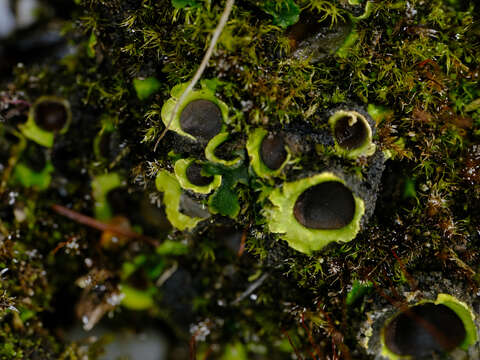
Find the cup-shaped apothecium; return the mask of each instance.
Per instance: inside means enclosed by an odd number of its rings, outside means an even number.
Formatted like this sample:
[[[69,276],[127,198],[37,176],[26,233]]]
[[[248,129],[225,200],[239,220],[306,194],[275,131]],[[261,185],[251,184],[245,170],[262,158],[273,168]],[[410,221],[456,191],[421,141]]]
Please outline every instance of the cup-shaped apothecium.
[[[466,333],[463,323],[456,313],[445,305],[437,305],[429,303],[414,306],[396,316],[385,328],[385,341],[387,346],[395,353],[400,355],[421,356],[425,356],[435,352],[448,352],[459,346],[465,337]]]
[[[355,212],[355,200],[351,190],[339,181],[327,181],[311,187],[304,191],[297,199],[293,210],[295,218],[304,226],[308,228],[329,230],[340,229],[348,225],[353,219]]]
[[[270,193],[269,198],[273,206],[265,208],[265,212],[270,232],[279,233],[281,238],[287,241],[290,246],[299,251],[306,253],[319,250],[331,242],[335,241],[344,242],[354,239],[360,229],[360,222],[365,212],[365,204],[362,198],[349,187],[344,179],[331,172],[324,172],[313,176],[292,182],[285,182],[282,187],[276,189]]]
[[[30,109],[28,121],[19,128],[26,137],[45,147],[52,147],[55,135],[59,133],[64,133],[67,131],[71,121],[71,112],[69,102],[65,99],[53,96],[42,96],[36,100]]]
[[[221,185],[222,177],[219,175],[210,176],[202,171],[203,169],[203,164],[190,157],[189,159],[180,159],[176,161],[174,168],[175,176],[182,189],[189,190],[199,194],[208,194]]]
[[[64,128],[67,123],[69,115],[68,114],[68,110],[65,104],[61,101],[47,98],[37,103],[34,107],[34,120],[37,125],[41,128],[46,131],[55,132],[60,132]]]
[[[212,101],[204,99],[197,99],[187,104],[183,109],[180,115],[180,126],[182,130],[196,138],[201,138],[207,140],[209,140],[220,132],[222,128],[223,120],[221,109]]]
[[[207,160],[213,163],[220,164],[230,167],[231,166],[237,166],[243,159],[243,154],[231,150],[230,137],[229,133],[225,132],[221,132],[210,140],[205,148],[205,156]]]
[[[187,167],[186,171],[186,175],[189,181],[193,184],[199,186],[205,186],[209,184],[213,181],[213,176],[205,176],[201,174],[202,168],[201,164],[194,162],[193,162]]]
[[[337,110],[329,119],[329,121],[334,139],[336,151],[341,155],[348,158],[355,158],[359,156],[371,156],[375,151],[375,145],[372,141],[372,127],[366,117],[357,111],[343,110]]]
[[[270,133],[264,137],[261,143],[260,150],[260,157],[263,162],[269,169],[274,170],[278,170],[284,163],[287,159],[288,154],[285,148],[286,144],[282,136],[275,135]]]
[[[382,331],[383,354],[392,360],[408,358],[422,358],[436,354],[448,353],[458,348],[465,350],[477,340],[476,329],[473,315],[467,306],[449,294],[440,294],[435,302],[423,302],[403,309],[392,318],[387,321]]]
[[[258,128],[249,133],[246,146],[252,168],[259,177],[266,178],[270,178],[278,176],[290,159],[291,155],[283,134],[270,132],[262,128]]]
[[[228,119],[228,106],[215,96],[215,90],[210,87],[207,81],[201,81],[201,89],[190,91],[182,101],[181,104],[177,104],[189,83],[182,83],[173,87],[170,93],[171,97],[162,105],[161,115],[162,121],[169,130],[173,131],[182,136],[201,143],[205,144],[211,140],[222,132]]]

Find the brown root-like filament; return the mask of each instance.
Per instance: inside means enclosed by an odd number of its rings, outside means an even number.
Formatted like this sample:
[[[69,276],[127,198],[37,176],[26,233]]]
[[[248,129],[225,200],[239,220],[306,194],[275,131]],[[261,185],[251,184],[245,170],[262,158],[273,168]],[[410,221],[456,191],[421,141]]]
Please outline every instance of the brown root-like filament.
[[[52,209],[59,214],[79,223],[104,232],[108,231],[108,232],[112,233],[129,238],[141,240],[146,242],[154,246],[158,246],[159,242],[155,239],[143,235],[126,228],[102,222],[91,217],[84,215],[60,205],[59,204],[52,205]]]

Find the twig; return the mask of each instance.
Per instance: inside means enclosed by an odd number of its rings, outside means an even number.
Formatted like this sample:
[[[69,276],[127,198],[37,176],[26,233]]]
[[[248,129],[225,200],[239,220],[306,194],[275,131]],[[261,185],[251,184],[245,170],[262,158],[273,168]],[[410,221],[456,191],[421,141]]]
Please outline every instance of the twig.
[[[248,296],[259,287],[263,284],[263,282],[267,279],[269,275],[268,273],[265,273],[253,283],[239,296],[233,301],[232,300],[231,305],[236,305],[239,303]]]
[[[283,334],[286,336],[298,360],[303,360],[303,358],[299,353],[297,349],[293,343],[293,342],[287,331],[282,329]]]
[[[122,228],[117,226],[105,223],[62,206],[57,204],[52,205],[52,209],[59,214],[66,217],[79,223],[96,229],[104,232],[108,231],[124,237],[142,240],[154,246],[158,246],[159,242],[155,239],[142,235],[131,230]]]
[[[238,252],[237,251],[237,256],[240,257],[242,256],[245,250],[245,249],[247,234],[248,227],[244,229],[242,233],[241,240]]]
[[[236,0],[227,0],[225,7],[218,24],[215,30],[211,39],[210,44],[207,51],[204,56],[200,65],[191,81],[176,103],[169,120],[165,128],[160,135],[154,147],[154,151],[156,151],[157,147],[161,140],[169,129],[177,113],[180,106],[187,96],[191,91],[194,87],[202,75],[205,70],[212,55],[217,42],[227,22],[235,1]]]

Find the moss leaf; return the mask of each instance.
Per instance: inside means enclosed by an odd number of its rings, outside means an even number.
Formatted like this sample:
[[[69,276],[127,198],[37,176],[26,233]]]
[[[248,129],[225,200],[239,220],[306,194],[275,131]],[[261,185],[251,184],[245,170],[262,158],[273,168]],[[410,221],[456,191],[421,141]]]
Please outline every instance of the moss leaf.
[[[182,9],[186,7],[198,7],[201,5],[195,0],[172,0],[172,5],[177,9]]]
[[[262,8],[265,12],[273,17],[273,23],[283,28],[287,28],[287,27],[296,23],[299,19],[300,9],[298,5],[292,0],[284,0],[278,1],[272,0],[268,0],[263,4]]]
[[[145,79],[134,79],[133,82],[134,87],[138,97],[141,101],[146,99],[159,90],[161,85],[159,81],[154,77],[149,77]]]
[[[182,243],[176,241],[168,240],[159,245],[156,249],[156,253],[160,255],[183,255],[187,253],[188,251],[188,246]]]

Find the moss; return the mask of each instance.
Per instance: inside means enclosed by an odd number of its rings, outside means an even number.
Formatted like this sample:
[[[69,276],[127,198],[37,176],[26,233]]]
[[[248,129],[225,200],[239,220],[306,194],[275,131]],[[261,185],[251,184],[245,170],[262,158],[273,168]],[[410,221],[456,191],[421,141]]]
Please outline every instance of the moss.
[[[133,328],[161,320],[172,335],[172,348],[187,348],[190,323],[205,331],[194,341],[212,358],[221,358],[228,344],[242,344],[249,357],[283,359],[316,357],[370,359],[377,355],[362,347],[357,324],[373,307],[393,309],[386,299],[418,292],[408,286],[422,268],[430,276],[432,268],[441,271],[437,283],[465,284],[464,298],[476,292],[480,217],[477,148],[480,118],[478,5],[472,1],[352,1],[301,0],[281,2],[237,1],[203,77],[208,79],[194,92],[216,103],[222,115],[221,134],[209,142],[170,130],[153,151],[168,115],[162,114],[162,106],[172,105],[195,72],[222,13],[224,2],[176,1],[78,0],[48,3],[51,8],[32,30],[40,35],[53,13],[74,50],[65,57],[60,44],[23,56],[15,37],[1,42],[7,56],[0,61],[3,89],[0,95],[0,244],[13,241],[19,247],[0,259],[1,269],[10,268],[2,277],[5,304],[20,309],[18,317],[6,312],[0,331],[8,350],[26,357],[41,342],[54,345],[41,358],[81,357],[79,344],[63,347],[61,339],[44,340],[52,333],[79,319],[74,318],[73,304],[106,299],[119,280],[139,291],[161,279],[158,293],[151,296],[154,305],[129,317],[129,311],[112,311],[114,321]],[[294,185],[325,172],[333,172],[365,205],[358,230],[339,236],[345,241],[330,247],[339,237],[312,236],[315,231],[302,228],[283,202],[292,206]],[[48,188],[25,187],[14,179],[15,164],[25,164],[26,155],[10,130],[21,129],[36,98],[52,93],[70,100],[72,117],[68,131],[50,136],[40,154],[55,165]],[[109,250],[98,246],[97,223],[80,224],[51,210],[53,204],[63,204],[79,215],[90,215],[98,200],[106,205],[104,196],[91,196],[98,174],[120,173],[129,210],[125,220],[144,235]],[[359,104],[353,108],[369,121],[376,150],[372,156],[337,156],[328,121],[333,112],[346,104]],[[254,157],[244,158],[245,140],[255,130],[289,134],[286,143],[295,161],[284,165],[280,174],[264,177],[253,167]],[[206,196],[182,188],[174,173],[175,161],[191,158],[203,164],[205,175],[221,176],[221,184]],[[320,24],[321,31],[306,33],[308,39],[334,34],[340,35],[316,61],[294,55],[299,45],[291,31],[309,18]],[[84,298],[73,282],[91,271],[92,266],[113,275]],[[178,200],[187,195],[209,207],[208,222],[182,214]],[[157,79],[154,92],[141,100],[135,88],[136,79]],[[298,229],[295,239],[308,254],[293,250],[287,241],[275,241]],[[100,155],[99,142],[105,133],[113,136],[109,156]],[[283,220],[282,232],[271,232],[270,225],[277,220]],[[222,159],[223,148],[234,149],[235,159]],[[355,282],[375,285],[363,294],[361,286],[348,289]],[[7,326],[23,323],[24,330],[10,331]],[[101,218],[108,219],[116,210],[111,205]],[[148,240],[166,245],[152,250]],[[37,140],[27,137],[26,150]],[[18,34],[29,38],[30,29]],[[387,164],[383,154],[393,155]],[[200,325],[198,319],[212,319]],[[42,261],[31,258],[40,253]],[[339,24],[350,24],[341,31]]]

